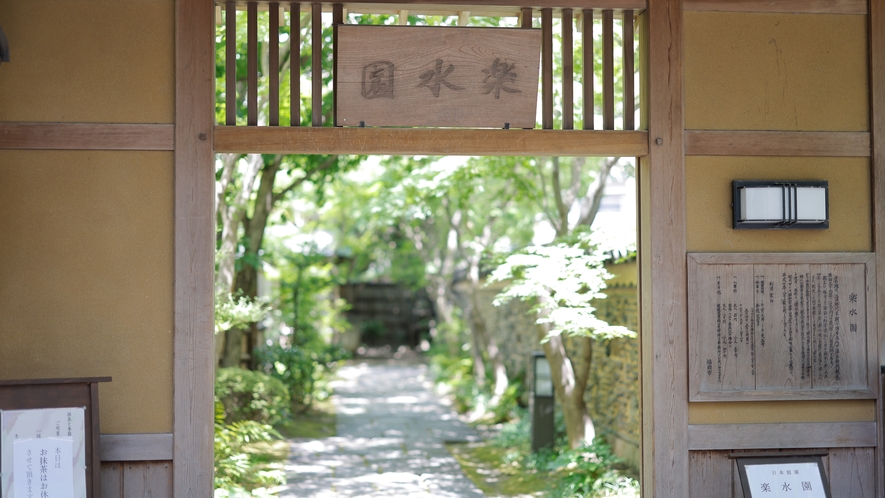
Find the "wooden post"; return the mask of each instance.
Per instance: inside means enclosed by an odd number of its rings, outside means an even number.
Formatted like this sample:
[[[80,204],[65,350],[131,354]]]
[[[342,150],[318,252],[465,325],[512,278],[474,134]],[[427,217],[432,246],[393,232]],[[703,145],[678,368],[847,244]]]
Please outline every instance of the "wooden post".
[[[214,322],[213,318],[215,231],[215,177],[213,145],[215,92],[215,56],[213,3],[202,0],[177,0],[175,4],[175,52],[174,259],[173,468],[173,497],[210,497],[213,492],[213,459],[214,437],[212,420],[214,411]]]
[[[885,0],[870,0],[868,17],[870,66],[870,108],[871,174],[873,209],[873,249],[875,253],[875,259],[877,279],[877,315],[876,323],[878,331],[878,365],[885,361],[885,78],[882,73],[885,69]],[[882,398],[885,392],[882,375],[878,375],[880,396],[877,401],[877,419],[878,435],[875,466],[877,479],[877,496],[882,496],[885,491],[885,475],[882,471],[882,466],[885,461],[885,421],[885,402]]]
[[[269,74],[269,126],[279,126],[279,76],[279,14],[280,12],[279,3],[269,3],[269,66],[268,70]]]
[[[296,2],[290,2],[290,112],[290,126],[300,126],[301,98],[301,87],[300,83],[301,73],[300,63],[301,43],[301,38],[300,3]]]
[[[644,103],[647,107],[649,138],[649,155],[640,159],[639,175],[640,195],[641,352],[642,438],[642,495],[659,498],[683,498],[689,496],[687,353],[687,290],[684,133],[683,97],[683,0],[649,0],[646,30],[643,34],[643,48],[647,58],[644,78],[649,97]]]
[[[226,115],[225,124],[229,126],[236,126],[236,120],[237,99],[236,88],[236,2],[228,1],[225,7],[226,22],[225,29],[225,110]]]
[[[533,8],[521,8],[521,28],[526,29],[532,29],[533,12]]]
[[[313,3],[311,13],[311,22],[312,40],[311,44],[312,60],[311,72],[312,78],[312,126],[317,127],[322,126],[322,46],[323,39],[322,34],[322,4],[318,3]]]
[[[553,129],[553,57],[552,8],[541,9],[542,17],[542,129]]]
[[[258,123],[258,52],[257,27],[257,2],[251,2],[247,4],[247,124],[255,127]]]
[[[563,111],[562,109],[563,123],[562,128],[568,130],[574,129],[573,85],[574,81],[573,42],[573,10],[566,8],[562,10],[562,37],[563,91]]]
[[[594,110],[595,106],[594,87],[594,66],[593,13],[593,9],[585,9],[582,11],[583,21],[582,40],[583,50],[583,80],[582,84],[583,102],[583,130],[594,130]]]
[[[337,79],[338,75],[337,71],[338,51],[337,26],[343,24],[343,4],[333,4],[333,17],[332,21],[333,27],[333,48],[332,81],[333,103],[332,113],[334,126],[338,126],[337,119],[338,97],[338,86]]]

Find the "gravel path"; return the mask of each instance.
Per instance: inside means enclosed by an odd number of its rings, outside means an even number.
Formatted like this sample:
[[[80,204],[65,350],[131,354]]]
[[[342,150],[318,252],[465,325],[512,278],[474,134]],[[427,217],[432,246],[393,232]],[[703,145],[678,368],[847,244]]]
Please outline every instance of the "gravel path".
[[[286,466],[288,484],[280,497],[480,497],[484,496],[463,473],[457,462],[445,448],[444,441],[463,442],[480,440],[478,434],[460,421],[452,410],[440,401],[433,391],[424,365],[374,361],[353,363],[339,369],[339,380],[335,382],[333,400],[337,415],[337,437],[315,440],[292,440],[291,456]]]

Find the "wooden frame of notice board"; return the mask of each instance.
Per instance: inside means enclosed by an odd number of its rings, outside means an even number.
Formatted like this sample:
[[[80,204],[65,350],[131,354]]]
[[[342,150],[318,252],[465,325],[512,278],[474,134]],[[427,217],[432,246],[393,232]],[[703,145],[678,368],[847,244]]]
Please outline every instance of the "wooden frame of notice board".
[[[86,442],[86,493],[88,498],[96,498],[101,496],[100,488],[99,425],[98,382],[111,382],[111,377],[93,377],[87,378],[12,380],[0,380],[0,410],[22,410],[52,408],[85,407],[84,421]]]
[[[689,397],[691,401],[727,401],[825,399],[875,399],[878,391],[877,355],[875,255],[871,253],[690,253],[688,259]]]

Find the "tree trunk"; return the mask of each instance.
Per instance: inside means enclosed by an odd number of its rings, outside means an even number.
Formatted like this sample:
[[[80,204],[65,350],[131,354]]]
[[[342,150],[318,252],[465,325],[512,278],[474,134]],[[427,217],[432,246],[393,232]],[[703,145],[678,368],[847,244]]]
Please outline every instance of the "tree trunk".
[[[470,286],[470,324],[475,338],[474,342],[485,346],[485,350],[493,366],[495,381],[493,397],[490,401],[491,406],[497,406],[509,385],[506,368],[499,350],[494,335],[488,333],[485,321],[480,311],[479,292],[480,254],[475,254],[470,260],[469,276]],[[482,383],[477,385],[484,385],[485,379],[485,367],[483,364]],[[477,352],[481,359],[481,352]]]
[[[550,364],[555,393],[563,410],[569,447],[575,449],[591,442],[595,437],[595,427],[587,409],[584,397],[592,359],[592,340],[588,337],[577,337],[581,347],[581,356],[577,362],[573,362],[566,349],[564,340],[561,335],[551,335],[543,345],[545,356]],[[548,330],[546,325],[539,325],[539,331],[543,338],[548,336]],[[541,315],[545,314],[542,308]]]

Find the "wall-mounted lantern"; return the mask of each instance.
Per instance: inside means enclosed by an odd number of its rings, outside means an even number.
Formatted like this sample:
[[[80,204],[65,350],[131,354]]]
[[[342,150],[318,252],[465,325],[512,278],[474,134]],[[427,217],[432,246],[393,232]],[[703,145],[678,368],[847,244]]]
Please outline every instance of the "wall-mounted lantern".
[[[0,65],[3,62],[10,62],[9,45],[8,40],[4,32],[0,26]]]
[[[828,181],[763,181],[733,180],[733,229],[825,229],[829,227],[828,212]]]
[[[533,452],[543,448],[551,448],[555,440],[555,431],[554,414],[555,406],[552,374],[550,365],[543,352],[534,352],[532,356],[532,372],[533,376],[532,391],[530,402],[531,422],[531,446]]]

